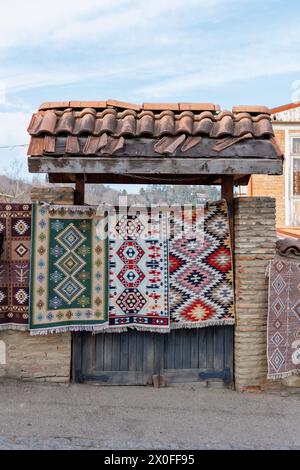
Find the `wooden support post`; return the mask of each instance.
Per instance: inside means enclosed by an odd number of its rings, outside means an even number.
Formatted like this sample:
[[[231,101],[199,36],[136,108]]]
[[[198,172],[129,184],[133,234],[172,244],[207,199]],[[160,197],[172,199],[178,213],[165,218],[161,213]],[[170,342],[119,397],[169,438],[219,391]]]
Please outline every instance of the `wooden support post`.
[[[235,292],[235,252],[234,229],[234,177],[230,175],[223,175],[221,178],[221,193],[222,199],[226,199],[228,207],[229,225],[231,248],[232,258],[233,286],[234,294]],[[233,338],[233,352],[234,350],[234,336]],[[233,377],[235,373],[233,364]],[[234,365],[234,358],[232,362]],[[234,298],[235,300],[235,293]]]
[[[78,175],[76,176],[75,185],[75,190],[74,201],[75,205],[84,205],[85,199],[85,176],[83,175]]]
[[[234,196],[234,181],[233,176],[229,175],[225,175],[221,177],[221,193],[222,199],[226,199],[228,206],[230,235],[231,239],[232,254],[234,254],[234,206],[233,202]]]

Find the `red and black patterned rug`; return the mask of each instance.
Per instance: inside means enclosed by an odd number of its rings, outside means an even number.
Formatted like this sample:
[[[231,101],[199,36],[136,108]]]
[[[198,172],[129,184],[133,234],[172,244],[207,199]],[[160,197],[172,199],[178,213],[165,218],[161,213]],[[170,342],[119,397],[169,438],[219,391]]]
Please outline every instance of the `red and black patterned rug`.
[[[184,223],[184,231],[181,235],[178,230],[170,236],[169,244],[169,273],[171,328],[188,328],[203,327],[213,325],[229,325],[234,323],[234,304],[232,258],[231,253],[227,205],[225,201],[207,203],[202,210],[198,209],[193,213],[197,215],[196,226],[193,216],[189,218],[184,215],[183,210],[175,215],[173,225],[177,227]]]

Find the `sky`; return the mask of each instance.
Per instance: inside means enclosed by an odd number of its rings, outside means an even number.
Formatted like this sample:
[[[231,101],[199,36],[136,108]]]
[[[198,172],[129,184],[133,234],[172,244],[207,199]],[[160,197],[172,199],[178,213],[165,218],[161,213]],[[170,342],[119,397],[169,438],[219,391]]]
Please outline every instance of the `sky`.
[[[91,100],[114,99],[133,102],[214,102],[226,110],[237,104],[262,104],[271,107],[300,100],[300,0],[54,0],[42,2],[38,0],[10,0],[1,4],[0,29],[0,174],[13,174],[16,162],[23,162],[22,175],[27,178],[26,146],[29,140],[26,130],[32,113],[45,101]],[[16,146],[8,149],[3,147]]]

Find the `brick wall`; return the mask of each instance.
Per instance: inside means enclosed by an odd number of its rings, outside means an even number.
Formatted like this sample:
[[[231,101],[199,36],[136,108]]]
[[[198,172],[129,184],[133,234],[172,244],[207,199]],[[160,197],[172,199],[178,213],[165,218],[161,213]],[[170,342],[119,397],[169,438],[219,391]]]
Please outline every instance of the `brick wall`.
[[[267,283],[265,276],[266,267],[268,262],[275,254],[276,233],[275,228],[275,199],[266,197],[246,197],[235,199],[235,273],[236,317],[235,340],[235,381],[237,390],[250,390],[259,388],[266,382],[267,368],[266,351],[267,335],[266,331],[268,302]]]
[[[267,175],[253,175],[250,180],[248,187],[248,196],[263,196],[274,197],[276,200],[276,223],[277,227],[285,227],[285,169],[283,164],[283,174],[279,176]],[[285,130],[275,130],[275,134],[278,141],[284,154],[285,152]]]
[[[0,332],[1,353],[0,362],[0,378],[2,377],[24,380],[64,383],[69,382],[70,378],[71,352],[71,333],[63,333],[44,336],[30,336],[28,331],[5,330]],[[38,200],[46,202],[51,202],[59,204],[73,204],[74,198],[74,190],[71,188],[58,187],[60,188],[42,187],[44,188],[32,188],[31,195],[32,200]]]

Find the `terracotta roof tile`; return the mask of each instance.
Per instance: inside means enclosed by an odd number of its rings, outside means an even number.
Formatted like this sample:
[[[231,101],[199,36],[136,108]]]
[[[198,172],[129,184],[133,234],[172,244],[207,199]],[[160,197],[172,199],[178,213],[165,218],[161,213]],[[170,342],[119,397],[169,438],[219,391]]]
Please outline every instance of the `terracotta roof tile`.
[[[44,152],[44,137],[32,137],[30,141],[29,147],[28,150],[28,154],[32,156],[42,156]]]
[[[80,153],[80,148],[78,140],[76,136],[70,135],[67,138],[65,152],[68,154],[76,154]]]
[[[106,108],[107,106],[107,102],[105,101],[70,101],[68,106],[72,108]]]
[[[44,146],[43,151],[46,153],[55,153],[55,146],[56,140],[54,136],[45,136],[44,141]]]
[[[238,113],[243,112],[261,114],[259,113],[267,114],[271,114],[271,110],[268,107],[259,105],[250,105],[252,106],[246,105],[241,105],[237,106],[233,106],[232,111],[234,113]]]
[[[40,107],[39,106],[39,110],[54,109],[65,108],[70,106],[70,102],[68,101],[64,101],[62,102],[46,102],[42,103]]]
[[[32,117],[27,131],[32,137],[32,144],[29,149],[29,155],[38,155],[40,151],[39,136],[42,140],[51,135],[54,139],[47,139],[43,145],[44,153],[61,152],[61,147],[55,144],[55,140],[61,136],[67,138],[65,152],[73,154],[80,153],[87,155],[98,153],[117,152],[124,148],[124,139],[130,139],[142,137],[154,139],[171,138],[166,140],[157,142],[156,148],[164,149],[164,153],[176,147],[177,143],[181,143],[186,152],[200,142],[202,137],[214,139],[235,139],[247,135],[254,139],[269,139],[274,136],[269,109],[262,106],[241,106],[233,107],[233,111],[218,111],[219,107],[210,103],[146,103],[142,106],[114,100],[105,101],[73,101],[53,103],[44,103]],[[85,144],[79,145],[80,136],[87,138]]]
[[[148,110],[159,111],[168,110],[179,111],[179,104],[177,103],[143,103],[142,107],[144,110]]]
[[[300,107],[300,101],[295,101],[297,102],[294,102],[279,106],[271,109],[271,113],[274,114],[285,111],[292,109],[294,109],[298,107]]]
[[[220,109],[219,105],[216,105],[212,103],[179,103],[179,110],[184,111],[184,110],[197,111],[219,111]]]
[[[110,99],[106,101],[107,105],[107,106],[111,106],[125,109],[129,109],[138,111],[141,110],[142,106],[138,104],[131,103],[115,100]]]

